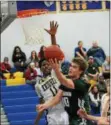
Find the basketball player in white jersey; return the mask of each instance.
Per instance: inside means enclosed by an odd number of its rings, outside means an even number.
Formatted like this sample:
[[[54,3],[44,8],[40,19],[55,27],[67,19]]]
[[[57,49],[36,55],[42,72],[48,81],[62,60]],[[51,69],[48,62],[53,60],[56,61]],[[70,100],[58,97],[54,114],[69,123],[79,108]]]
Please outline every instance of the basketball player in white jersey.
[[[38,96],[43,100],[41,100],[42,102],[45,101],[52,99],[57,93],[58,89],[60,84],[57,78],[53,75],[52,76],[51,70],[52,72],[51,65],[50,67],[49,62],[44,59],[39,62],[39,66],[43,74],[43,78],[41,78],[37,84],[35,86],[36,92],[37,90]],[[49,108],[47,111],[47,119],[48,125],[67,125],[69,124],[69,120],[68,115],[65,110],[63,104],[60,102],[59,104],[52,108]],[[56,40],[55,34],[56,34],[58,26],[57,21],[55,24],[54,21],[53,21],[51,22],[50,23],[50,28],[49,30],[45,29],[50,35],[51,37],[51,44],[53,45],[57,45]],[[39,118],[40,120],[40,117],[42,113],[43,112],[40,112],[36,120],[37,122]]]
[[[51,66],[50,66],[48,61],[44,59],[43,59],[39,61],[39,65],[42,72],[43,72],[43,76],[35,86],[36,91],[40,99],[46,102],[47,101],[52,99],[57,93],[58,89],[60,85],[60,84],[56,77],[52,75],[51,74]],[[63,105],[61,101],[60,103],[53,107],[48,109],[47,112],[47,122],[48,124],[46,125],[69,125],[69,120],[68,115],[65,110]],[[39,118],[42,113],[43,112],[39,112],[39,114],[36,120],[37,123],[39,119]]]

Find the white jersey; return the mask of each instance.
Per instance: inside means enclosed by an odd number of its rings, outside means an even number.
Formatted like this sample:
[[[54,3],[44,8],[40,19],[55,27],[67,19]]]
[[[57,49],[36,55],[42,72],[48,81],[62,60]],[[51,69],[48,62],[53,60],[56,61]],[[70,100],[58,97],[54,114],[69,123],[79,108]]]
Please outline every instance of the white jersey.
[[[39,80],[40,81],[36,83],[35,88],[37,93],[40,98],[43,98],[44,101],[47,101],[52,98],[57,94],[58,89],[60,85],[60,84],[56,77],[52,76],[47,76],[46,78],[42,78]],[[67,112],[66,112],[62,103],[61,101],[60,103],[55,106],[52,106],[54,107],[48,109],[46,115],[47,113],[46,119],[47,117],[47,124],[50,125],[67,125],[69,124],[69,120]]]
[[[58,89],[60,85],[59,81],[55,78],[57,77],[51,76],[47,76],[46,78],[42,78],[39,80],[40,81],[36,83],[35,88],[37,93],[39,97],[39,98],[43,98],[43,99],[45,102],[52,98],[57,94],[58,90]],[[52,108],[51,108],[47,110],[52,111],[56,109],[63,109],[64,111],[64,107],[62,103],[59,103],[59,104],[55,106]]]

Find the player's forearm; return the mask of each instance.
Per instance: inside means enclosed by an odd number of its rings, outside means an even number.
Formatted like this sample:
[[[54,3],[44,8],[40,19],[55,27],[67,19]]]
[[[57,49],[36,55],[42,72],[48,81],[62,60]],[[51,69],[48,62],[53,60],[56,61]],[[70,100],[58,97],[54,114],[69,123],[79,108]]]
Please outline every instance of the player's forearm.
[[[106,111],[102,111],[101,114],[102,117],[107,117],[107,112]]]
[[[39,112],[35,121],[34,125],[38,125],[39,124],[39,120],[40,120],[44,112],[45,111],[40,111],[42,112]]]
[[[57,77],[60,82],[60,83],[69,88],[74,88],[74,84],[73,84],[72,80],[68,80],[60,71],[59,69],[55,69],[55,72]]]
[[[110,121],[106,118],[104,117],[102,117],[98,120],[97,125],[110,125]]]
[[[56,45],[57,44],[56,41],[56,36],[55,35],[51,35],[51,41],[52,45]]]
[[[107,117],[108,109],[109,109],[109,105],[108,101],[104,101],[103,105],[102,106],[101,116],[103,117]]]
[[[55,97],[54,98],[50,100],[45,103],[47,105],[47,109],[56,105],[60,102],[60,99],[59,99]]]
[[[107,121],[106,117],[98,117],[90,115],[87,115],[87,118],[85,119],[89,120],[96,121],[98,125],[109,125],[111,123]]]
[[[99,117],[93,116],[91,115],[87,115],[86,119],[88,120],[97,121],[101,118]]]

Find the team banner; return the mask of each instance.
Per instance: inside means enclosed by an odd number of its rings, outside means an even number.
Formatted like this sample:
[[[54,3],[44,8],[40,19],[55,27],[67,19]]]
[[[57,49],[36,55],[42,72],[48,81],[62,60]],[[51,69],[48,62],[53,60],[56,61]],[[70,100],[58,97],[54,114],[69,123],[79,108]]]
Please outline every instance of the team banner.
[[[30,16],[43,14],[51,12],[55,12],[56,10],[56,1],[17,1],[17,16],[21,18],[22,17],[30,17]]]
[[[63,11],[84,11],[82,10],[86,11],[101,10],[103,10],[103,6],[105,5],[105,2],[96,0],[97,1],[93,1],[89,0],[91,1],[60,1],[60,9],[61,13]],[[110,5],[106,2],[108,4],[107,6],[110,7],[108,5]]]
[[[110,9],[110,7],[111,1],[105,1],[106,9]]]

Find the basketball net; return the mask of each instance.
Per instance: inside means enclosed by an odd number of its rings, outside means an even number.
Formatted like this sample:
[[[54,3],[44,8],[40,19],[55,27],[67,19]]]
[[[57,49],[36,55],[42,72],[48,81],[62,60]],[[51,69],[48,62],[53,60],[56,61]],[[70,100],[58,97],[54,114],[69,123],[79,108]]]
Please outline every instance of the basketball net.
[[[27,18],[20,18],[21,25],[25,36],[25,44],[29,45],[33,45],[42,44],[44,43],[43,30],[45,29],[38,27],[40,26],[36,26],[38,25],[33,21],[33,17],[29,17]]]

